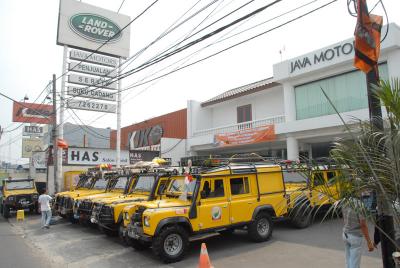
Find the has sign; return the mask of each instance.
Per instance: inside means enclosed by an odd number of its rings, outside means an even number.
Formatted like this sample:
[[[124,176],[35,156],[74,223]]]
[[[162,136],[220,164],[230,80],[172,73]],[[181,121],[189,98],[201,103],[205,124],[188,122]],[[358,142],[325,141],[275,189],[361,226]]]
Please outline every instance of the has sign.
[[[23,132],[23,136],[43,136],[44,133],[43,128],[44,127],[38,126],[24,126]]]

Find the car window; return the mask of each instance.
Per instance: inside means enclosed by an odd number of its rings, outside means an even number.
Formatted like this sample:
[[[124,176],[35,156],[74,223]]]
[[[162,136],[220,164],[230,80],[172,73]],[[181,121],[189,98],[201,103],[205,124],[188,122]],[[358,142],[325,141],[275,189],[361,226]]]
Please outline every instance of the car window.
[[[128,178],[126,177],[122,177],[118,178],[118,180],[114,187],[114,189],[125,189]]]
[[[203,198],[207,199],[208,198],[222,197],[225,195],[224,192],[224,186],[223,179],[217,179],[215,180],[205,181],[203,185]]]
[[[307,181],[306,176],[300,172],[292,171],[283,171],[284,182],[287,183],[306,183]]]
[[[137,181],[133,190],[131,191],[136,192],[151,192],[151,190],[154,184],[155,180],[155,176],[140,176],[137,180]]]
[[[11,190],[26,189],[33,189],[34,187],[33,181],[13,181],[11,182],[7,182],[5,186],[7,190]]]
[[[316,172],[313,174],[314,182],[314,186],[324,185],[325,183],[324,177],[322,172]]]
[[[178,179],[174,179],[169,187],[168,191],[172,193],[177,192],[182,192],[187,191],[188,193],[192,193],[194,190],[196,183],[196,181],[194,180],[185,183],[185,179],[184,178],[180,178]]]
[[[249,185],[248,178],[246,177],[242,178],[234,178],[230,179],[230,182],[231,194],[234,195],[246,194],[249,193]]]
[[[104,179],[98,179],[95,183],[93,187],[93,189],[105,189],[107,185],[107,181]]]

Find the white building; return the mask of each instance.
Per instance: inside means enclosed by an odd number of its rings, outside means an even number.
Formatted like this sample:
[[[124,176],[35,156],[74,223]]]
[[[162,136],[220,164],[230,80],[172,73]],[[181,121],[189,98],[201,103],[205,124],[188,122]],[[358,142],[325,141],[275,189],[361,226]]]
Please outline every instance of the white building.
[[[192,100],[188,101],[187,120],[188,135],[187,148],[189,156],[204,155],[231,155],[237,153],[244,153],[255,152],[262,155],[296,160],[302,155],[312,157],[329,156],[329,146],[336,137],[348,137],[340,119],[321,91],[322,87],[346,121],[353,124],[355,118],[365,120],[369,119],[366,75],[353,67],[354,52],[353,41],[354,37],[335,44],[277,64],[273,66],[274,77],[230,90],[209,100],[202,102]],[[400,77],[400,28],[394,24],[390,24],[388,36],[381,45],[381,54],[379,63],[380,77],[386,79],[390,77]],[[259,128],[266,125],[272,126],[275,135],[268,134],[270,141],[262,141],[263,130]],[[263,142],[253,142],[258,139]]]

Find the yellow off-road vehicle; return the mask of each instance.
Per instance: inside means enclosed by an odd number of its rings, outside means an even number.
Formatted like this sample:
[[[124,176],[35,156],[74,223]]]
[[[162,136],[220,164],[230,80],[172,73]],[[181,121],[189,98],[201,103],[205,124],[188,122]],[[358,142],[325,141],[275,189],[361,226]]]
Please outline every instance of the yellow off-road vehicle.
[[[176,179],[172,180],[166,192],[166,199],[138,203],[128,226],[128,235],[132,240],[132,245],[136,248],[152,247],[154,253],[162,260],[167,263],[179,261],[183,258],[187,250],[189,241],[199,240],[238,228],[247,229],[250,238],[257,242],[265,241],[271,238],[273,227],[273,218],[285,216],[288,212],[285,196],[285,187],[282,174],[282,168],[278,165],[229,165],[213,169],[205,173],[183,179]]]
[[[147,201],[159,199],[162,199],[162,195],[171,179],[171,172],[164,170],[157,170],[156,172],[152,172],[139,174],[136,175],[136,179],[131,189],[126,195],[96,202],[93,209],[91,220],[91,222],[96,223],[105,230],[109,235],[118,233],[123,243],[125,240],[125,231],[123,223],[123,209],[130,204],[141,201]]]
[[[106,188],[107,182],[102,176],[102,171],[96,170],[90,170],[86,173],[81,175],[81,178],[75,190],[71,191],[63,192],[56,194],[56,205],[55,207],[61,217],[67,218],[74,222],[73,207],[74,203],[74,199],[86,196],[104,192]]]
[[[82,223],[90,223],[90,219],[92,212],[93,207],[96,202],[102,202],[110,198],[121,197],[129,192],[136,178],[135,176],[123,174],[123,170],[114,170],[110,171],[105,171],[103,174],[104,179],[107,181],[105,190],[101,193],[74,198],[74,203],[73,210],[75,219]]]
[[[28,207],[31,212],[35,211],[36,213],[38,210],[38,199],[39,195],[38,193],[33,179],[4,179],[2,182],[2,190],[0,198],[0,211],[4,218],[9,218],[11,210],[28,209]]]

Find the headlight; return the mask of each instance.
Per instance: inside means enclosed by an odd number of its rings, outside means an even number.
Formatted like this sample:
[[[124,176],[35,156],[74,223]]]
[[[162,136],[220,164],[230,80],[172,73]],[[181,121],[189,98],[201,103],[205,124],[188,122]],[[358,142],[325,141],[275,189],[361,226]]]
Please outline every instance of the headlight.
[[[145,217],[144,215],[144,221],[143,222],[146,227],[150,227],[150,217],[146,215]]]
[[[9,201],[14,201],[14,196],[10,196],[6,199]]]
[[[33,194],[35,195],[32,195],[33,200],[34,199],[38,199],[38,195],[37,194]]]
[[[124,220],[128,221],[129,219],[129,213],[128,212],[124,212]]]

